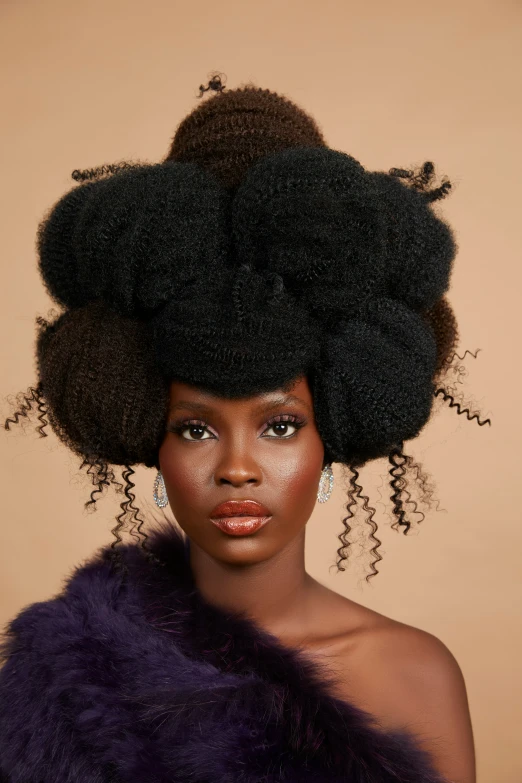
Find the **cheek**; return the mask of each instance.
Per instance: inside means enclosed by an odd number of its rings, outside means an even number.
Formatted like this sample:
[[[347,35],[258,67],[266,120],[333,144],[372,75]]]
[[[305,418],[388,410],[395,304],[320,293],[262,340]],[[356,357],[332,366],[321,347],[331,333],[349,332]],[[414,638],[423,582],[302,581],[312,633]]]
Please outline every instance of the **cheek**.
[[[273,476],[273,482],[278,491],[278,502],[279,510],[288,521],[294,520],[302,525],[303,518],[309,518],[314,508],[317,497],[317,492],[322,465],[322,458],[319,453],[316,460],[309,455],[307,459],[298,459],[285,465],[278,473],[277,478]]]
[[[175,516],[182,510],[185,514],[192,509],[196,511],[198,507],[198,500],[205,497],[205,489],[207,482],[204,473],[200,470],[189,449],[178,449],[173,441],[173,436],[168,436],[159,450],[159,462],[164,479],[169,491],[169,499],[172,510]]]

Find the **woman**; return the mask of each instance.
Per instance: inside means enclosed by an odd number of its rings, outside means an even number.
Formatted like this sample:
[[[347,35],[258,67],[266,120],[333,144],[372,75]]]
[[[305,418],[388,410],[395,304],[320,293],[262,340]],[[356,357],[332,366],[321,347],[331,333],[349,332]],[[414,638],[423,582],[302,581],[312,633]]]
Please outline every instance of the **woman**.
[[[408,532],[406,474],[416,464],[402,452],[402,443],[422,431],[438,394],[468,417],[443,383],[455,354],[458,327],[445,295],[456,247],[451,229],[434,213],[430,203],[448,193],[449,182],[432,189],[433,166],[427,162],[420,172],[367,172],[352,156],[328,148],[315,121],[285,97],[251,86],[227,92],[218,77],[207,86],[217,93],[180,123],[165,161],[156,165],[125,163],[72,174],[80,183],[51,209],[38,231],[39,267],[48,292],[65,310],[52,322],[38,318],[37,359],[39,380],[6,428],[37,403],[43,436],[47,416],[55,433],[84,460],[96,486],[89,503],[111,482],[125,495],[113,543],[73,571],[59,597],[27,607],[6,628],[0,677],[0,771],[9,783],[167,782],[390,781],[405,783],[472,783],[475,779],[473,740],[464,680],[455,658],[435,636],[380,615],[322,586],[304,567],[305,526],[317,501],[326,502],[333,486],[332,462],[340,462],[351,470],[349,498],[337,566],[344,568],[353,507],[361,499],[375,533],[373,511],[357,482],[358,468],[371,459],[388,456],[394,515]],[[169,504],[183,534],[165,520],[147,536],[141,532],[131,477],[135,463],[157,468],[154,497],[160,509]],[[128,515],[144,538],[140,545],[121,545],[120,532]],[[111,465],[123,465],[124,487],[116,481]],[[426,476],[416,473],[428,499]]]

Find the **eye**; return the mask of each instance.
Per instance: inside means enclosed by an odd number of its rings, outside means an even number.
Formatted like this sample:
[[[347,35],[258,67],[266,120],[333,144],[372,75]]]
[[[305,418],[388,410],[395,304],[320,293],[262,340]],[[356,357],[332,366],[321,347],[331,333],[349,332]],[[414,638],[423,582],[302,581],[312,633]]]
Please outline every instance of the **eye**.
[[[170,424],[168,430],[177,434],[185,440],[194,441],[209,439],[214,437],[208,430],[206,425],[202,422],[198,420],[185,421],[187,420],[174,424]],[[188,429],[194,437],[186,437],[182,434]],[[202,437],[206,431],[211,436],[209,438]]]
[[[273,429],[277,434],[274,436],[267,436],[270,437],[276,437],[279,439],[287,439],[294,436],[298,430],[306,423],[304,419],[293,415],[283,414],[271,419],[267,424],[267,430]],[[288,428],[295,430],[288,434]]]
[[[294,436],[299,429],[306,424],[306,420],[299,416],[288,414],[282,414],[269,420],[262,436],[277,439],[288,439]],[[167,430],[174,433],[185,440],[195,442],[210,439],[215,439],[215,435],[210,432],[206,424],[200,420],[182,420],[184,421],[170,423]],[[265,435],[269,430],[273,430],[276,435]],[[186,431],[190,432],[190,437],[184,436]],[[205,437],[206,432],[209,437]]]

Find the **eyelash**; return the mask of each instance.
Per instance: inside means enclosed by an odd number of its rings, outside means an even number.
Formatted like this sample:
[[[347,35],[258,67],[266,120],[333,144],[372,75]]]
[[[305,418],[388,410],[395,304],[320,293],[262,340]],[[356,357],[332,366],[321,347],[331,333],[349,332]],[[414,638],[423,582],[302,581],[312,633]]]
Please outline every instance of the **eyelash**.
[[[296,428],[296,432],[289,435],[279,437],[277,436],[268,436],[274,439],[282,440],[286,440],[290,439],[296,435],[298,430],[307,423],[305,418],[290,414],[282,414],[269,419],[265,427],[269,429],[275,424],[282,423],[286,423],[290,424]],[[203,421],[192,419],[190,420],[185,420],[170,423],[168,427],[168,431],[175,433],[184,440],[191,442],[198,442],[202,440],[209,440],[213,438],[204,438],[191,440],[182,436],[183,431],[191,426],[196,427],[206,428],[207,426]]]

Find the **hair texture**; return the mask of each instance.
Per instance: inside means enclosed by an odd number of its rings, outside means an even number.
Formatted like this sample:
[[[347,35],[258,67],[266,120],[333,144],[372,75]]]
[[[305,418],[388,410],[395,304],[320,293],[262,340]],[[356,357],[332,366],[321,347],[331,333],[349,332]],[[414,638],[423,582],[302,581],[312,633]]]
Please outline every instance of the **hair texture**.
[[[311,384],[317,427],[325,448],[325,464],[340,463],[351,471],[337,563],[341,571],[347,558],[349,522],[360,505],[372,530],[374,563],[380,560],[373,508],[358,482],[359,468],[371,459],[388,458],[394,522],[409,531],[408,505],[424,518],[407,489],[410,475],[420,491],[420,501],[431,508],[434,490],[421,466],[403,452],[403,441],[415,438],[428,421],[437,397],[482,426],[491,421],[470,413],[443,382],[455,368],[458,327],[446,295],[457,247],[453,232],[431,207],[452,189],[448,180],[436,186],[434,165],[428,161],[417,170],[368,171],[349,154],[328,148],[315,121],[288,98],[250,84],[228,92],[217,75],[206,88],[217,92],[182,120],[162,163],[119,162],[72,173],[78,184],[50,209],[37,229],[39,271],[48,293],[64,310],[52,322],[38,316],[36,348],[38,383],[23,396],[16,414],[4,424],[17,423],[37,403],[40,436],[44,436],[45,414],[58,437],[83,460],[95,487],[87,506],[111,483],[126,494],[113,533],[118,544],[126,515],[140,522],[132,488],[133,464],[159,468],[158,453],[165,431],[170,381],[181,380],[231,399],[287,387],[305,375]],[[125,488],[116,480],[112,466],[122,466]]]

